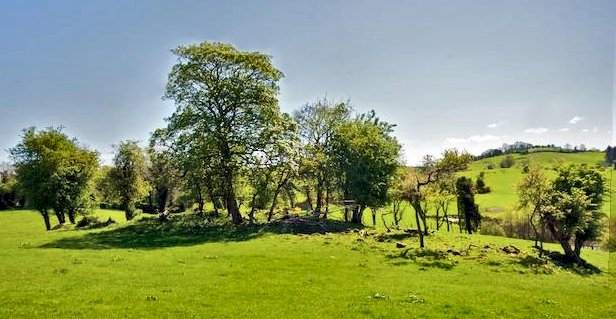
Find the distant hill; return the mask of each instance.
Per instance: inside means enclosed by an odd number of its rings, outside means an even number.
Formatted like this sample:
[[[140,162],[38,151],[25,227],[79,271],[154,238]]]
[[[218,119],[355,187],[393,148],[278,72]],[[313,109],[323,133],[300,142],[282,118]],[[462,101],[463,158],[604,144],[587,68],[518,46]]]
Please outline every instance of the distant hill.
[[[476,195],[476,200],[479,205],[482,212],[489,216],[499,217],[505,214],[514,212],[517,201],[517,186],[523,175],[523,167],[526,165],[538,165],[546,169],[551,170],[560,164],[574,163],[575,164],[585,164],[592,167],[596,167],[604,172],[609,185],[609,180],[612,170],[603,167],[604,159],[604,152],[585,152],[569,153],[551,152],[531,152],[527,154],[510,154],[514,159],[514,165],[510,168],[500,168],[500,162],[508,155],[503,155],[482,159],[475,161],[470,165],[468,170],[461,174],[475,179],[484,171],[486,184],[491,188],[491,192],[487,194],[480,194]],[[606,195],[606,201],[604,205],[604,212],[609,215],[610,211],[609,201],[610,197]],[[612,210],[616,212],[616,203],[612,203]]]

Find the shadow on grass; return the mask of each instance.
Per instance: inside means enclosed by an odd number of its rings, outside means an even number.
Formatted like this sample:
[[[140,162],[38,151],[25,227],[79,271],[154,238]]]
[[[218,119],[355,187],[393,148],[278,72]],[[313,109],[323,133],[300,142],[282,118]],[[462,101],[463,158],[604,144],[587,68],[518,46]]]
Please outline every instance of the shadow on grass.
[[[39,246],[39,248],[90,249],[112,249],[116,248],[151,249],[179,246],[188,246],[211,242],[237,242],[251,240],[269,233],[278,234],[306,234],[344,232],[358,228],[362,226],[331,220],[321,220],[313,218],[292,218],[284,220],[280,220],[265,224],[243,225],[236,226],[225,222],[208,222],[202,217],[192,214],[175,216],[171,221],[161,222],[154,218],[145,218],[123,227],[88,233],[82,236],[64,238]]]
[[[598,267],[584,261],[584,263],[580,265],[570,261],[563,253],[552,251],[544,251],[543,256],[541,257],[534,255],[527,255],[522,257],[516,258],[515,263],[531,270],[536,273],[550,274],[554,272],[555,267],[559,267],[573,272],[579,275],[588,276],[603,273]]]
[[[436,268],[446,270],[451,270],[456,266],[457,262],[449,257],[448,253],[444,251],[431,249],[426,249],[412,248],[410,249],[406,249],[397,254],[390,254],[386,256],[388,259],[395,260],[390,264],[395,265],[406,265],[409,260],[422,267],[431,268]]]

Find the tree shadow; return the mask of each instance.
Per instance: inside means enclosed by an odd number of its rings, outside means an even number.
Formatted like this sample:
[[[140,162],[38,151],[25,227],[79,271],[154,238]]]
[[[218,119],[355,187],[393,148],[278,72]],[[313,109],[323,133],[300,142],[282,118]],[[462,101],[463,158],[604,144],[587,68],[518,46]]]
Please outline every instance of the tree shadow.
[[[543,256],[533,255],[529,255],[521,256],[515,259],[514,263],[520,265],[537,273],[546,274],[550,274],[554,272],[554,268],[557,267],[568,270],[579,275],[586,276],[594,275],[602,273],[601,269],[583,260],[583,264],[578,264],[570,260],[562,253],[554,251],[544,251]]]
[[[88,249],[154,249],[179,246],[189,246],[214,242],[239,242],[258,238],[266,234],[307,234],[345,232],[362,227],[361,226],[338,221],[324,220],[313,218],[290,218],[262,224],[252,224],[232,225],[225,221],[208,221],[202,217],[195,214],[175,215],[170,221],[162,222],[155,218],[144,218],[126,226],[88,233],[82,236],[76,236],[64,238],[39,246],[39,248]]]
[[[433,268],[437,268],[445,270],[452,270],[457,263],[455,260],[451,259],[449,255],[446,251],[431,249],[427,249],[409,248],[411,249],[406,249],[396,254],[390,254],[386,255],[386,258],[393,260],[392,265],[406,265],[409,260],[422,267]]]

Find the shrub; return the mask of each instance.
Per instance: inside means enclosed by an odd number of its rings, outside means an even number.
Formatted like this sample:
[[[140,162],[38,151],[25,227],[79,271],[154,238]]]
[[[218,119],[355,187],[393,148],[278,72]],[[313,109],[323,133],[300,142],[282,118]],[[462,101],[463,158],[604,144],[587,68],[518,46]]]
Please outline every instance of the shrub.
[[[500,163],[500,167],[503,168],[509,168],[513,166],[515,162],[513,156],[511,155],[507,155]]]
[[[484,172],[481,172],[479,176],[476,181],[475,186],[476,192],[479,194],[485,194],[490,192],[491,191],[490,187],[486,186],[484,179]]]
[[[480,234],[485,235],[501,236],[504,237],[507,235],[503,227],[493,220],[486,220],[481,226],[480,230]]]
[[[495,168],[495,164],[493,163],[488,163],[486,167],[486,168],[490,170]]]

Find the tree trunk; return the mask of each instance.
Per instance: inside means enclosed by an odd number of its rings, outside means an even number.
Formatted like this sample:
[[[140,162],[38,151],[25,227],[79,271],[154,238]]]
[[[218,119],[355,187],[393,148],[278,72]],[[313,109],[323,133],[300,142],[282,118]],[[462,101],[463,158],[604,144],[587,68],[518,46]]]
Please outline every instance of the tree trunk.
[[[346,222],[350,221],[348,219],[348,206],[345,205],[344,210],[344,221]]]
[[[306,200],[308,204],[308,207],[310,211],[313,211],[312,199],[311,195],[311,191],[309,186],[306,186],[305,188],[306,198],[307,198]]]
[[[377,209],[375,208],[371,208],[372,218],[372,222],[373,226],[376,226],[376,217]]]
[[[285,190],[287,197],[289,201],[289,204],[292,209],[295,207],[295,200],[293,192],[290,190],[290,186],[288,184],[285,188]]]
[[[64,224],[65,222],[65,215],[63,211],[58,211],[60,210],[56,211],[55,210],[55,214],[57,218],[59,224]]]
[[[584,240],[580,239],[578,239],[577,236],[574,242],[574,252],[576,256],[581,259],[581,250],[583,246],[584,242]]]
[[[365,209],[360,206],[362,205],[358,205],[353,211],[351,221],[351,223],[360,224],[362,224],[363,210]]]
[[[44,220],[45,226],[47,231],[50,231],[51,229],[50,219],[47,210],[42,210],[40,212]]]
[[[287,183],[288,179],[289,178],[285,177],[281,179],[281,180],[278,184],[273,195],[273,199],[268,214],[268,221],[272,221],[271,220],[273,216],[273,212],[276,206],[277,198],[283,186]]]
[[[316,204],[314,212],[315,212],[315,215],[320,215],[322,206],[323,196],[323,185],[322,180],[319,176],[317,183],[316,190]]]
[[[415,211],[416,222],[417,230],[419,237],[420,248],[424,248],[424,234],[421,227],[420,217],[419,216],[421,209],[421,205],[417,203],[415,204],[411,203]]]
[[[75,210],[73,209],[69,209],[68,214],[69,220],[71,224],[75,224]]]
[[[158,203],[157,208],[159,213],[165,211],[169,195],[169,192],[167,187],[161,187],[157,189],[157,199]]]

